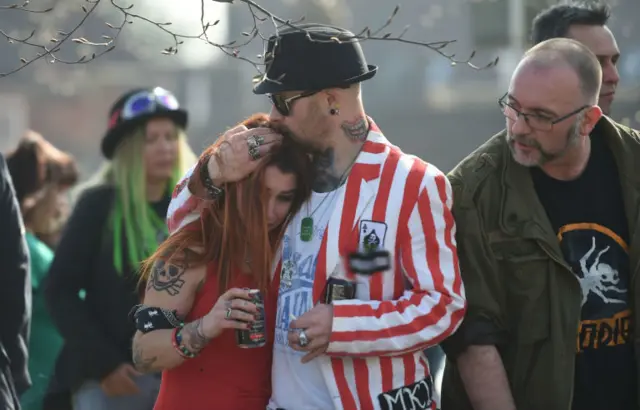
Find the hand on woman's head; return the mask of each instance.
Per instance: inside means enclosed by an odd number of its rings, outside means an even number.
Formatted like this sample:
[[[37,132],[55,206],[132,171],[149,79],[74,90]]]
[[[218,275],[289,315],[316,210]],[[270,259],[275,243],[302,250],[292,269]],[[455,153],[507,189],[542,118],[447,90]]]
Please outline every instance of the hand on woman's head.
[[[208,163],[209,173],[215,183],[220,184],[240,181],[256,170],[269,156],[272,150],[276,148],[282,141],[282,136],[269,128],[256,128],[248,129],[243,125],[227,130],[211,149],[213,152]]]

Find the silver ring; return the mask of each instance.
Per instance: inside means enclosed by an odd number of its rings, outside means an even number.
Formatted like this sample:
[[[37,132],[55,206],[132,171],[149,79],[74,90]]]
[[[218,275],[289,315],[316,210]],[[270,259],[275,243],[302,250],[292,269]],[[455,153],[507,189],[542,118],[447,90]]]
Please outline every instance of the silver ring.
[[[302,347],[304,347],[309,344],[309,340],[306,334],[302,328],[299,332],[299,345]]]
[[[232,311],[232,308],[229,307],[226,311],[225,318],[226,319],[230,319]]]
[[[255,147],[256,148],[263,144],[264,142],[264,137],[262,136],[251,136],[247,138],[247,143],[250,149]]]
[[[250,156],[254,161],[260,159],[260,152],[258,147],[256,146],[250,146],[248,151]]]

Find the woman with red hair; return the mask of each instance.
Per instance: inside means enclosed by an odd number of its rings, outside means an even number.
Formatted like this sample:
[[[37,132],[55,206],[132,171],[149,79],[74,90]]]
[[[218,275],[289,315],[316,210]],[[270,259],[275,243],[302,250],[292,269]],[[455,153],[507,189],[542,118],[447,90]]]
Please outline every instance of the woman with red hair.
[[[143,302],[134,312],[137,331],[133,343],[134,364],[143,372],[163,371],[161,387],[155,410],[186,408],[193,410],[218,408],[228,410],[265,410],[270,396],[271,361],[278,278],[272,279],[274,256],[289,216],[295,214],[311,193],[312,163],[306,152],[289,139],[285,139],[279,148],[274,149],[247,179],[224,186],[224,197],[215,201],[205,201],[202,218],[168,238],[146,262],[142,277],[148,281]],[[249,289],[258,289],[263,296],[266,321],[266,343],[256,348],[243,348],[237,345],[234,329],[249,330],[259,313]],[[268,127],[268,117],[259,113],[241,123],[248,128]],[[222,143],[220,139],[206,151],[195,171],[208,162],[208,156]]]

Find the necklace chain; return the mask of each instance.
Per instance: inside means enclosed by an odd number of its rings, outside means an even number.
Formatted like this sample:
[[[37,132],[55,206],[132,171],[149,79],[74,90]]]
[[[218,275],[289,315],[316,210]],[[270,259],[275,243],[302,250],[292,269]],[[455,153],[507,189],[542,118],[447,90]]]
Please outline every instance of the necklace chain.
[[[364,143],[358,151],[356,155],[352,160],[347,168],[340,177],[338,187],[332,192],[324,197],[320,203],[311,213],[312,214],[307,213],[307,217],[312,218],[315,213],[322,205],[328,197],[337,195],[341,186],[342,186],[348,177],[350,171],[354,166],[358,157],[360,154],[364,145]]]
[[[364,147],[364,143],[359,149],[356,155],[340,177],[338,186],[334,191],[329,193],[323,198],[315,209],[309,214],[307,207],[307,216],[302,219],[299,235],[303,241],[307,242],[311,240],[313,236],[314,226],[313,216],[323,205],[327,198],[331,197],[330,205],[340,191],[340,189],[345,182],[349,174],[349,172],[354,166],[358,157]],[[330,207],[328,207],[322,212],[321,219],[325,214]]]

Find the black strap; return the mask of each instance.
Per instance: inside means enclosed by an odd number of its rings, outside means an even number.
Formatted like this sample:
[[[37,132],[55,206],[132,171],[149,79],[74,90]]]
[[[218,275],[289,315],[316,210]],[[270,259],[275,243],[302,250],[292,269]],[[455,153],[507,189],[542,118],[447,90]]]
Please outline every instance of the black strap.
[[[177,316],[177,310],[169,311],[165,309],[156,307],[151,307],[143,305],[137,305],[130,311],[130,318],[134,323],[137,329],[143,333],[147,333],[159,329],[172,329],[184,326],[183,321]]]

